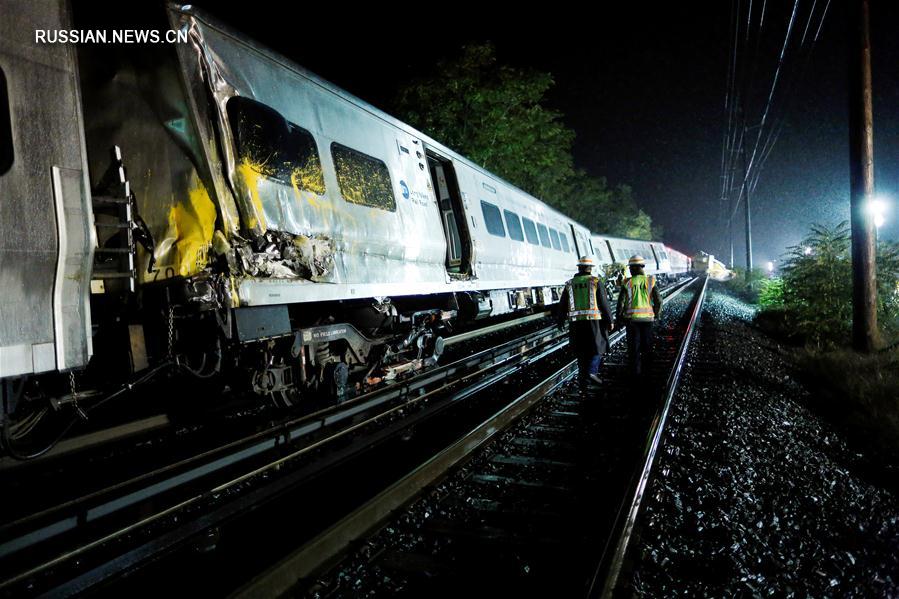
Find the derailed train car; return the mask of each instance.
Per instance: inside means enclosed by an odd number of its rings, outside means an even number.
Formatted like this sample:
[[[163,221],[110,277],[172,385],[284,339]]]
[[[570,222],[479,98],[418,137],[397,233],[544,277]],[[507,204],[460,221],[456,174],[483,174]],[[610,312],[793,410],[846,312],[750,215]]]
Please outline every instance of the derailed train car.
[[[690,256],[672,248],[666,246],[666,250],[669,256],[669,262],[672,275],[676,277],[692,272],[693,268],[693,262]]]
[[[722,281],[727,280],[733,277],[733,272],[728,269],[725,264],[711,255],[705,252],[699,252],[692,260],[695,270],[700,273],[706,273],[711,279]]]
[[[199,377],[218,375],[290,405],[308,392],[325,389],[340,399],[348,388],[432,364],[442,352],[442,335],[465,323],[556,303],[578,255],[590,252],[587,229],[408,126],[244,38],[190,7],[169,6],[168,23],[188,41],[148,50],[99,45],[78,50],[66,45],[35,45],[34,28],[71,27],[64,1],[11,4],[0,26],[0,69],[10,133],[3,151],[14,158],[0,176],[0,269],[4,291],[0,329],[0,369],[6,414],[20,414],[50,398],[54,406],[108,396],[113,384],[129,385],[171,365]],[[77,379],[59,374],[78,371]]]

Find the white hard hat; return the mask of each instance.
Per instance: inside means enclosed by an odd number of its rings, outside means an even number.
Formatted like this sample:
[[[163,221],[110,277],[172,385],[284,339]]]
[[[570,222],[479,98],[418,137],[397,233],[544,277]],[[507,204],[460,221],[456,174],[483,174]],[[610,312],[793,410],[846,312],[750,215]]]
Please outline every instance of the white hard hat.
[[[578,267],[595,267],[595,261],[591,258],[587,256],[581,256],[577,263]]]
[[[646,263],[644,258],[639,255],[634,255],[629,259],[628,264],[630,266],[645,266]]]

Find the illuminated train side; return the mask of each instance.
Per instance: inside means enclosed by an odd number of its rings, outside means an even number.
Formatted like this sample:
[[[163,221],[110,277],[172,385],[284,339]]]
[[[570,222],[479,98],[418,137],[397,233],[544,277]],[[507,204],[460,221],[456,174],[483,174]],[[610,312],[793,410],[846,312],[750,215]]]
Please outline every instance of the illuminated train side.
[[[156,49],[150,62],[103,46],[85,49],[80,63],[70,47],[29,45],[24,24],[47,23],[38,8],[16,2],[9,19],[21,32],[0,30],[0,63],[10,91],[46,104],[40,121],[27,118],[23,104],[10,103],[15,163],[0,179],[0,198],[20,220],[0,222],[0,232],[47,250],[29,255],[29,269],[11,267],[20,249],[0,241],[1,282],[16,289],[4,302],[0,332],[0,374],[9,412],[52,397],[67,398],[71,381],[54,373],[78,371],[78,385],[99,395],[164,364],[201,377],[218,376],[289,405],[312,391],[327,390],[338,399],[369,383],[434,364],[443,349],[443,336],[479,320],[556,305],[579,255],[591,255],[604,263],[603,248],[614,248],[614,261],[626,260],[623,242],[645,245],[652,273],[678,273],[673,251],[660,244],[593,236],[585,227],[403,123],[222,26],[191,7],[168,7],[171,28],[187,32],[191,43]],[[64,127],[67,144],[39,145],[40,128]],[[55,95],[46,94],[36,74],[62,73]],[[50,213],[24,232],[14,230],[23,218]],[[68,27],[65,2],[59,1],[59,28]],[[18,57],[35,53],[30,64]]]

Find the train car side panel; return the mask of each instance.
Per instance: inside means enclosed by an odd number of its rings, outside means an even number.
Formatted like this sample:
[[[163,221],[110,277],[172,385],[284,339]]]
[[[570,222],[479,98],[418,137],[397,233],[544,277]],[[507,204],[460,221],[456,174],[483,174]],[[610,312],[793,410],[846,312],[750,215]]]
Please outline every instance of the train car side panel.
[[[86,364],[92,352],[88,298],[95,239],[87,178],[81,104],[74,46],[63,44],[35,44],[35,28],[68,29],[70,20],[64,2],[22,3],[5,3],[0,21],[0,90],[10,111],[0,117],[9,119],[11,130],[10,158],[0,171],[0,286],[3,290],[3,301],[0,305],[0,377],[80,367]]]

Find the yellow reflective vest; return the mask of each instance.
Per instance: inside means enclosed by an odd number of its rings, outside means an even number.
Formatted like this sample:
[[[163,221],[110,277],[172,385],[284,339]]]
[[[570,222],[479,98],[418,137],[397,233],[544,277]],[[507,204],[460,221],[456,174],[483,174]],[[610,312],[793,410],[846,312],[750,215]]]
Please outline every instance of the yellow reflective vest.
[[[600,278],[587,274],[574,276],[566,285],[566,292],[568,296],[568,316],[570,321],[601,320],[601,313],[597,301],[597,293],[599,288]]]
[[[625,280],[623,284],[623,289],[627,296],[627,302],[624,314],[624,318],[632,320],[654,320],[655,316],[652,304],[652,292],[655,285],[655,281],[654,277],[641,274],[637,275]]]

